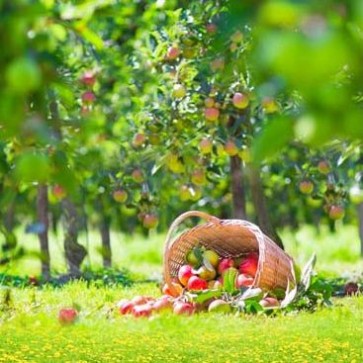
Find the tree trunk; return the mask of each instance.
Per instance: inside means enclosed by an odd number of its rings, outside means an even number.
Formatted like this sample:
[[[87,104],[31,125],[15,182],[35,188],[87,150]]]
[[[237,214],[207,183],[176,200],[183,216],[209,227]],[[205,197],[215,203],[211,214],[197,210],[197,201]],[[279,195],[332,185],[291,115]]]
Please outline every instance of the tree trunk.
[[[257,217],[258,223],[262,231],[276,243],[279,247],[284,248],[282,241],[272,224],[269,216],[267,206],[260,174],[260,171],[255,167],[251,166],[249,172],[250,181],[251,187],[252,198],[256,213]]]
[[[111,253],[110,226],[110,221],[108,217],[104,216],[100,217],[102,218],[100,225],[100,230],[102,245],[102,247],[103,267],[107,268],[111,267],[111,263],[112,257]]]
[[[4,225],[6,230],[10,232],[13,231],[15,222],[15,207],[16,205],[15,200],[12,200],[9,205],[4,217]]]
[[[37,201],[37,214],[38,222],[42,224],[43,230],[38,234],[39,238],[41,253],[41,270],[43,278],[47,281],[50,277],[50,257],[48,235],[48,229],[49,225],[48,220],[48,189],[47,185],[41,184],[38,186]]]
[[[243,177],[242,160],[237,156],[230,157],[231,181],[231,187],[233,203],[233,218],[240,219],[246,219],[246,204],[245,191]]]
[[[360,246],[360,253],[362,258],[363,256],[363,203],[361,203],[357,206],[358,212],[359,228]]]
[[[65,222],[65,234],[64,245],[66,261],[67,262],[69,274],[73,276],[80,276],[80,267],[87,253],[86,249],[82,245],[78,244],[78,215],[76,207],[69,197],[65,197],[62,201],[62,205],[64,214]]]
[[[103,267],[107,268],[111,267],[112,259],[111,243],[110,232],[110,221],[111,223],[110,217],[105,214],[103,202],[101,198],[102,197],[100,197],[97,202],[97,208],[100,212],[100,219],[101,217],[99,228],[101,237],[102,249]]]

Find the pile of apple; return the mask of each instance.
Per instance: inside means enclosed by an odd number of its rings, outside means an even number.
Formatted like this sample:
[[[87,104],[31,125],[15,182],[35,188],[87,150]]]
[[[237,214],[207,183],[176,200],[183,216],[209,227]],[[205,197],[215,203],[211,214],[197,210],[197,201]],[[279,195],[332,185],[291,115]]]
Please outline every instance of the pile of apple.
[[[137,296],[130,300],[121,300],[118,304],[119,312],[123,315],[129,314],[135,317],[148,317],[155,313],[167,311],[171,311],[178,315],[183,314],[190,315],[198,311],[221,312],[226,313],[234,311],[235,304],[235,296],[228,294],[225,290],[224,278],[227,274],[235,276],[234,284],[235,294],[240,295],[253,285],[258,266],[258,262],[259,256],[257,252],[250,252],[237,258],[221,257],[213,250],[202,247],[195,247],[187,253],[184,265],[179,268],[178,274],[178,278],[172,282],[173,288],[169,285],[165,284],[162,290],[164,295],[158,298],[146,296]],[[279,306],[279,302],[276,298],[269,296],[264,296],[258,303],[264,308],[273,308]],[[211,298],[206,299],[202,304],[192,299],[203,293],[207,294],[211,291]],[[219,292],[214,297],[212,292]]]
[[[251,252],[242,257],[236,258],[222,258],[213,250],[200,247],[195,247],[186,255],[186,264],[181,266],[178,272],[178,281],[183,287],[189,291],[197,291],[211,289],[220,289],[223,285],[223,275],[227,270],[233,268],[238,270],[238,276],[236,280],[236,287],[239,288],[248,287],[252,286],[257,270],[259,257],[257,252]]]

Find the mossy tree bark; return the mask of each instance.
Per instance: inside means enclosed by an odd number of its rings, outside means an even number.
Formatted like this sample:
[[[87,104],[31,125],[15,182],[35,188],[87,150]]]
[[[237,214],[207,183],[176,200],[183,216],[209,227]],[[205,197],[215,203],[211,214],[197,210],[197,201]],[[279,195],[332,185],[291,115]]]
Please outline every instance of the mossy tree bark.
[[[64,247],[66,260],[68,267],[68,271],[70,275],[75,276],[80,276],[80,268],[82,263],[84,259],[87,254],[85,247],[79,244],[78,240],[79,220],[77,210],[75,204],[66,196],[62,201],[62,205],[64,214],[65,224],[65,230]]]

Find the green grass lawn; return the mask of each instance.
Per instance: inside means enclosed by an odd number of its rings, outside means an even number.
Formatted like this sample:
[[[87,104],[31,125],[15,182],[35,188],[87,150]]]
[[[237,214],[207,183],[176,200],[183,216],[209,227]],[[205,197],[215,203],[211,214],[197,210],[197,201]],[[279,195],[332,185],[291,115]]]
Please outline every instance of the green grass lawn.
[[[161,295],[156,283],[136,283],[130,288],[88,286],[83,282],[73,282],[61,288],[46,287],[16,288],[11,289],[11,303],[7,309],[0,305],[0,363],[23,362],[71,362],[226,362],[267,362],[271,363],[294,362],[363,363],[363,297],[335,299],[333,307],[321,309],[314,313],[302,312],[285,316],[267,317],[263,315],[253,316],[215,315],[203,313],[191,317],[175,316],[171,314],[156,315],[149,319],[121,316],[116,309],[117,301],[137,295]],[[359,257],[359,242],[356,227],[343,226],[334,235],[325,230],[318,236],[313,229],[306,227],[294,234],[287,231],[282,232],[287,251],[301,264],[307,261],[312,253],[316,252],[318,257],[317,270],[332,275],[342,275],[346,273],[362,273],[362,262]],[[152,234],[148,239],[137,235],[129,236],[113,233],[114,264],[118,267],[129,268],[136,276],[160,279],[162,270],[162,253],[165,235]],[[39,273],[39,261],[31,256],[9,267],[7,272],[22,275]],[[57,319],[58,309],[76,304],[81,310],[78,321],[73,326],[61,326]],[[51,252],[54,270],[60,272],[65,270],[61,237],[52,236]],[[93,233],[88,238],[91,253],[86,263],[95,269],[101,265],[101,259],[98,253],[98,235]],[[20,240],[27,249],[36,250],[38,245],[35,236],[24,235]],[[6,289],[0,287],[0,303]],[[86,243],[86,237],[81,235],[81,242]]]
[[[171,362],[289,362],[308,362],[361,363],[363,358],[363,297],[337,299],[333,308],[322,309],[313,314],[303,313],[275,317],[257,316],[237,316],[202,313],[191,317],[175,316],[171,314],[156,315],[148,319],[120,315],[114,305],[119,299],[133,296],[137,294],[145,294],[158,296],[159,292],[154,284],[135,284],[132,288],[118,289],[86,287],[84,283],[74,282],[61,289],[16,289],[12,290],[13,306],[11,311],[0,314],[0,362],[8,363],[15,362]],[[77,303],[82,308],[78,320],[73,326],[61,326],[56,319],[59,308]]]

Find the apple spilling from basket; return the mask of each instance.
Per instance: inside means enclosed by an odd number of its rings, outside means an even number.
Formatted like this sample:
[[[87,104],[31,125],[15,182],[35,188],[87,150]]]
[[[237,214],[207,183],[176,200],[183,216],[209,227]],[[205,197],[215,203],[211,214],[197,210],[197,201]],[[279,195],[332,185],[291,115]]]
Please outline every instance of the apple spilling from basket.
[[[199,246],[186,253],[185,264],[180,266],[177,276],[170,285],[165,284],[162,290],[164,294],[158,298],[143,296],[137,296],[130,300],[121,300],[118,304],[119,312],[123,315],[129,314],[138,317],[150,317],[154,312],[172,311],[176,314],[183,314],[190,315],[196,312],[203,311],[228,313],[246,311],[246,306],[255,310],[262,310],[278,308],[281,304],[275,295],[265,293],[260,289],[253,286],[258,267],[259,256],[257,252],[249,252],[236,258],[219,256],[216,251]]]

